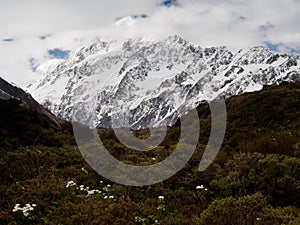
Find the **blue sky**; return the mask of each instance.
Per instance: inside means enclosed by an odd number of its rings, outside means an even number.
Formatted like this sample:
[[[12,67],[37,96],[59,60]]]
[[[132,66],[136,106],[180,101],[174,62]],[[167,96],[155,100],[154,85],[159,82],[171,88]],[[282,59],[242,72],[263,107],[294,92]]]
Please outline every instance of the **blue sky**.
[[[12,38],[5,38],[1,40],[4,42],[13,42],[15,40]]]
[[[101,0],[89,0],[89,3],[81,0],[47,0],[43,1],[37,0],[28,0],[24,1],[10,0],[5,3],[5,7],[0,7],[0,23],[1,29],[0,40],[0,74],[3,78],[18,84],[22,86],[40,79],[40,75],[34,72],[37,66],[54,58],[66,58],[79,48],[92,42],[95,38],[114,39],[124,39],[134,37],[149,37],[160,40],[172,35],[177,34],[193,43],[203,46],[226,46],[235,51],[240,49],[257,45],[264,45],[270,47],[274,52],[300,54],[300,27],[298,21],[300,17],[300,0],[178,0],[128,0],[124,1],[114,0],[107,1]],[[115,19],[123,18],[123,22],[118,24]]]
[[[52,35],[47,34],[49,35],[41,35],[40,34],[39,39],[44,40],[51,36]]]
[[[38,61],[37,63],[36,60],[33,58],[29,58],[29,61],[28,59],[30,67],[32,71],[32,72],[36,72],[37,69],[39,65]]]
[[[288,46],[283,43],[274,43],[266,42],[263,44],[271,50],[275,52],[282,53],[286,53],[294,55],[300,55],[300,49],[292,48]]]
[[[68,59],[71,51],[70,50],[66,50],[57,48],[55,48],[47,51],[48,56],[49,60],[52,59]],[[36,72],[38,67],[40,64],[40,63],[37,59],[33,58],[29,58],[28,60],[29,66],[32,72]],[[42,38],[42,40],[45,40],[47,38]]]
[[[173,5],[177,6],[176,5],[178,4],[177,0],[165,0],[161,2],[161,5],[169,7]]]
[[[50,57],[50,58],[63,59],[67,59],[69,57],[70,51],[71,50],[65,50],[57,48],[49,50],[48,49],[48,53]]]

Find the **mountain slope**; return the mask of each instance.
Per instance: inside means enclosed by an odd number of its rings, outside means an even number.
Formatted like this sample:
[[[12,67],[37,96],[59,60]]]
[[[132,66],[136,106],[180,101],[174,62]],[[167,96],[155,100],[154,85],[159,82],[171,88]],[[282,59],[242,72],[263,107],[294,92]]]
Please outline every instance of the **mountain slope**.
[[[0,78],[0,134],[1,138],[0,147],[6,150],[11,149],[18,148],[19,146],[23,146],[41,143],[42,138],[46,139],[45,136],[55,136],[56,132],[62,129],[62,121],[56,118],[52,113],[45,109],[37,102],[32,97],[32,96],[21,89],[11,84]],[[49,142],[50,139],[46,140]]]
[[[35,100],[31,97],[32,96],[21,89],[9,83],[0,77],[0,99],[4,100],[13,99],[18,99],[22,101],[23,103],[28,104],[36,104]]]
[[[50,112],[44,108],[35,100],[33,98],[31,95],[20,88],[16,87],[4,80],[0,77],[0,99],[3,100],[11,100],[9,99],[19,100],[22,106],[25,107],[30,108],[35,111],[39,114],[39,118],[49,124],[49,127],[54,127],[52,128],[59,129],[61,126],[61,122]],[[5,101],[0,101],[3,102]]]
[[[185,114],[188,110],[196,108],[200,103],[212,100],[220,96],[227,97],[262,89],[265,85],[279,84],[285,81],[300,81],[300,60],[298,56],[276,54],[261,46],[241,50],[235,54],[225,47],[219,47],[203,48],[192,44],[178,36],[174,36],[162,41],[157,41],[141,39],[131,39],[124,42],[98,40],[91,45],[83,48],[77,52],[69,59],[54,66],[48,65],[39,68],[40,72],[46,75],[42,80],[31,86],[28,90],[36,99],[56,115],[67,120],[75,119],[80,122],[87,123],[92,126],[105,127],[115,127],[130,126],[136,129],[146,127],[174,124],[177,118]],[[74,117],[74,113],[80,115]]]

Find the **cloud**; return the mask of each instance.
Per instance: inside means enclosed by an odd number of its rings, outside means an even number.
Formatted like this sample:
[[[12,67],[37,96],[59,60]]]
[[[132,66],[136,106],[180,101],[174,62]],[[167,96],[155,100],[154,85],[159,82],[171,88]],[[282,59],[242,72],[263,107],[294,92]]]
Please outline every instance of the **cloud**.
[[[1,32],[3,35],[10,36],[12,34],[20,36],[38,36],[42,34],[54,33],[58,33],[77,30],[89,30],[103,27],[113,22],[114,18],[124,15],[140,14],[150,12],[157,6],[157,1],[139,0],[128,0],[124,1],[114,0],[107,1],[91,0],[87,1],[79,0],[42,0],[27,0],[25,1],[11,0],[6,2],[5,3],[5,7],[1,7],[0,12],[0,27],[6,28]]]
[[[278,53],[283,53],[295,55],[300,55],[300,49],[295,49],[283,43],[272,43],[266,42],[265,45],[266,46],[271,50]]]
[[[264,25],[259,26],[259,28],[258,28],[263,37],[267,37],[268,33],[272,30],[271,29],[275,27],[274,25],[268,22]]]
[[[178,0],[130,0],[122,1],[112,0],[108,1],[100,0],[62,0],[32,0],[22,1],[13,0],[5,2],[5,7],[1,7],[0,12],[1,40],[14,37],[12,43],[0,42],[0,74],[6,79],[21,85],[35,81],[41,77],[32,71],[32,66],[29,59],[34,59],[35,66],[52,58],[47,50],[54,49],[69,50],[73,51],[93,41],[97,37],[112,39],[125,39],[129,37],[145,36],[160,39],[166,38],[167,36],[177,34],[194,43],[203,46],[216,46],[225,45],[234,50],[255,45],[264,45],[268,43],[278,46],[277,51],[298,53],[300,48],[300,27],[298,23],[300,16],[300,1],[296,0]],[[122,19],[121,25],[116,25],[116,20]]]

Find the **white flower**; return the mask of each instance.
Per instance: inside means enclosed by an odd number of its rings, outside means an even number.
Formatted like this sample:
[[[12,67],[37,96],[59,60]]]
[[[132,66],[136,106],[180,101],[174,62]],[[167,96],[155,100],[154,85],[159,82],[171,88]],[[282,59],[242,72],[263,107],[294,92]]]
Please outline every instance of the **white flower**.
[[[79,188],[82,192],[83,191],[85,190],[84,185],[80,185]]]
[[[157,159],[154,157],[152,157],[152,160],[155,161]]]
[[[95,192],[95,190],[90,190],[89,192],[88,190],[88,195],[93,195]]]
[[[164,200],[164,196],[159,196],[158,199],[160,200]]]
[[[17,203],[14,207],[12,211],[12,212],[16,212],[16,211],[20,210],[20,204]]]
[[[111,187],[112,186],[108,184],[107,187]]]
[[[109,196],[110,199],[113,199],[115,197],[113,196]]]
[[[104,196],[104,199],[107,199],[108,197],[109,196]]]
[[[24,207],[20,207],[20,204],[17,204],[15,205],[13,210],[11,211],[13,212],[20,211],[18,210],[22,211],[23,214],[26,218],[29,214],[29,211],[33,211],[34,209],[33,207],[37,206],[35,205],[37,204],[32,204],[32,206],[28,203],[26,203]]]
[[[88,174],[88,171],[86,169],[82,167],[81,170],[83,172],[87,174]]]
[[[203,190],[208,191],[208,189],[206,188]]]
[[[73,181],[68,181],[66,187],[67,188],[72,186],[76,186],[76,183]]]
[[[199,184],[196,188],[197,190],[204,189],[204,186],[202,185],[199,186]]]
[[[100,184],[104,183],[102,182],[104,181],[100,181]]]

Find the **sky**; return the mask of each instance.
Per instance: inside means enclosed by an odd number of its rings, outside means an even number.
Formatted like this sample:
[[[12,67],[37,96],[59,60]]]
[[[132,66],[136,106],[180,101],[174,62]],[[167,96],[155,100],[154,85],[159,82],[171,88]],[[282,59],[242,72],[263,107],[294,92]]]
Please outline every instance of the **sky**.
[[[138,37],[148,37],[159,40],[166,38],[171,35],[177,34],[193,43],[204,47],[219,46],[228,46],[232,51],[257,45],[264,45],[274,51],[282,53],[300,54],[300,28],[299,24],[300,12],[300,0],[294,0],[125,0],[112,0],[108,1],[100,0],[32,0],[20,1],[14,0],[6,1],[2,0],[0,11],[0,76],[8,81],[23,87],[42,78],[36,71],[37,67],[46,61],[59,58],[66,59],[75,51],[81,47],[89,44],[98,37],[108,39],[122,39]]]

